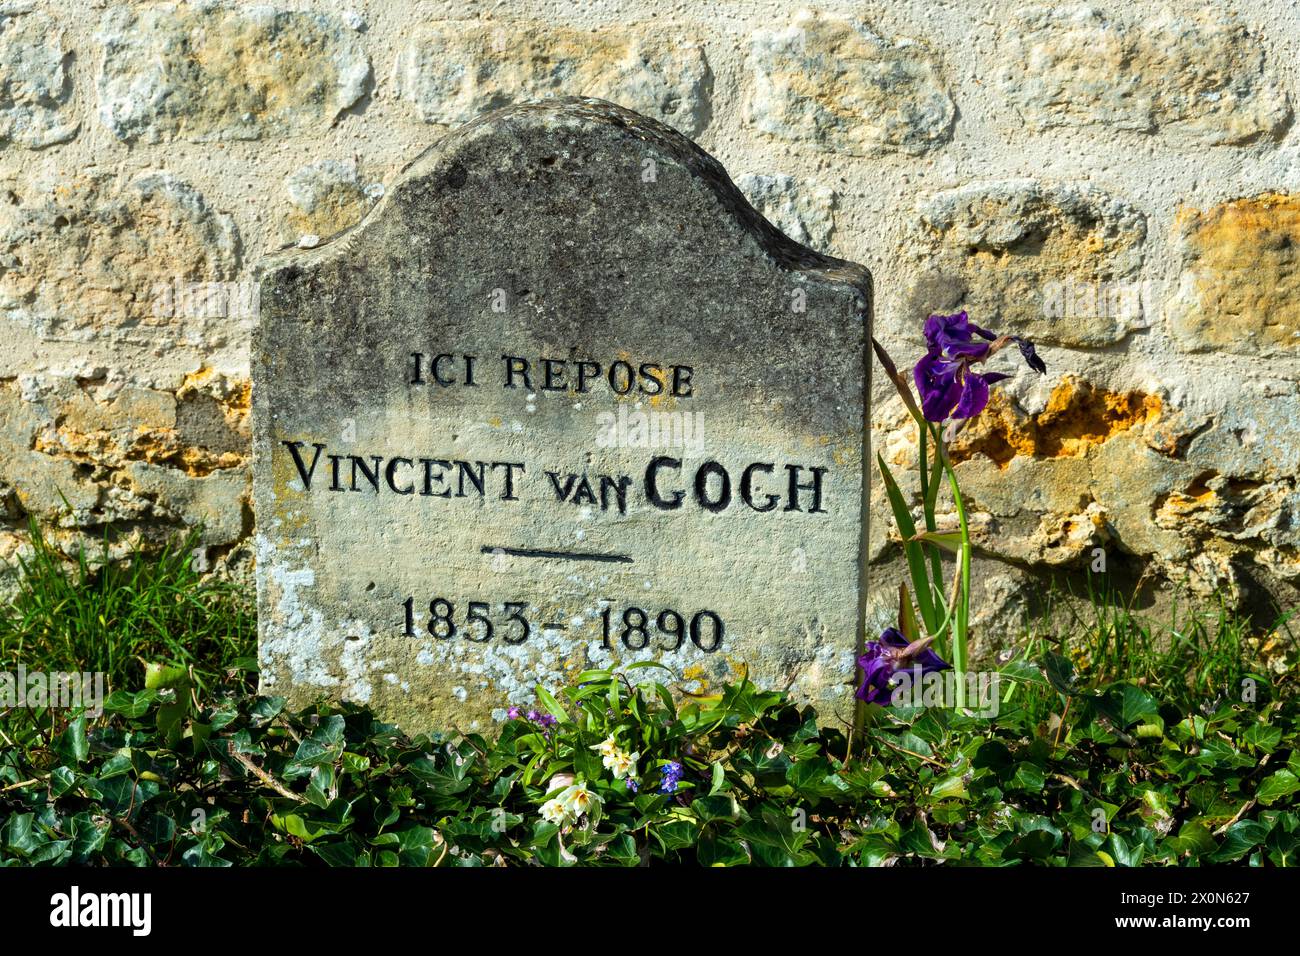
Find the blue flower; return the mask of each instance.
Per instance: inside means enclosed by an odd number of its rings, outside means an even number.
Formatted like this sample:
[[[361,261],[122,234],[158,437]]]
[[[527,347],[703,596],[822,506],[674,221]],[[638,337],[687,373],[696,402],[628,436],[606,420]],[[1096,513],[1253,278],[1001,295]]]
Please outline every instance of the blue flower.
[[[679,782],[684,772],[683,764],[676,761],[669,761],[661,767],[662,780],[659,788],[661,793],[673,793],[677,791]]]

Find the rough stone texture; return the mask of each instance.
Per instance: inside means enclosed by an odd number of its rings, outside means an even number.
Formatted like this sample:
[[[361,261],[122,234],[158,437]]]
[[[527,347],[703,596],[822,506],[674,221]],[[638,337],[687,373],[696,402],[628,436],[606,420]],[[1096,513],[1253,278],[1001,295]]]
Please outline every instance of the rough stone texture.
[[[165,302],[166,285],[174,278],[190,282],[234,279],[239,261],[239,239],[230,217],[215,212],[192,186],[162,171],[140,174],[119,191],[108,175],[88,176],[37,187],[22,195],[12,192],[10,204],[0,207],[0,251],[5,267],[0,276],[0,308],[11,325],[22,327],[43,339],[69,341],[114,339],[158,350],[212,339],[205,315],[183,316]],[[0,374],[19,371],[0,366]]]
[[[0,494],[13,525],[20,527],[28,513],[65,530],[55,538],[73,549],[88,542],[96,554],[100,528],[111,524],[121,536],[118,547],[182,524],[204,523],[206,544],[230,546],[248,534],[249,457],[247,372],[213,368],[254,318],[226,296],[240,264],[240,244],[231,217],[213,211],[193,187],[165,173],[146,171],[122,184],[104,174],[41,182],[12,181],[0,210],[0,316],[7,347],[0,351],[0,444]],[[9,553],[21,543],[5,528],[0,553]]]
[[[543,93],[557,92],[544,61],[611,87],[634,77],[652,114],[661,89],[674,89],[659,116],[687,131],[730,170],[779,177],[769,194],[746,181],[750,197],[785,228],[827,252],[822,189],[834,192],[829,249],[870,267],[877,281],[877,332],[902,365],[917,359],[923,315],[968,295],[977,319],[1002,331],[1042,334],[1048,377],[1017,375],[987,424],[1017,455],[988,437],[960,464],[987,537],[977,586],[977,647],[1013,637],[1055,578],[1080,578],[1091,560],[1087,526],[1143,605],[1166,600],[1170,583],[1219,584],[1246,606],[1300,604],[1292,481],[1300,471],[1300,355],[1286,336],[1294,331],[1287,197],[1300,196],[1300,129],[1285,116],[1297,98],[1300,10],[1292,0],[1174,0],[1151,11],[1100,1],[1092,14],[1029,14],[1011,0],[965,3],[901,0],[869,8],[848,0],[825,0],[807,17],[806,56],[788,44],[793,8],[776,0],[676,5],[644,1],[422,0],[416,5],[300,0],[257,14],[233,6],[109,4],[96,0],[5,0],[0,28],[0,536],[0,558],[22,553],[28,511],[60,523],[60,544],[98,543],[106,526],[155,541],[200,518],[238,540],[212,548],[236,564],[251,551],[251,513],[234,491],[250,460],[198,474],[181,465],[217,440],[206,425],[171,458],[130,458],[132,432],[160,433],[186,382],[199,375],[218,404],[236,403],[248,384],[249,341],[257,300],[250,270],[265,253],[345,231],[373,200],[356,192],[391,183],[439,134],[409,98],[406,51],[442,24],[453,28],[446,53],[427,47],[431,77],[470,67],[503,97],[524,73],[510,44],[523,35]],[[1051,455],[1035,420],[1069,379],[1080,395],[1155,396],[1161,411],[1074,455]],[[100,468],[56,453],[64,441],[35,435],[89,389],[117,419]],[[1023,197],[977,207],[944,237],[924,217],[942,197],[1016,183]],[[755,35],[783,86],[771,135],[754,123]],[[881,510],[872,541],[872,587],[885,605],[903,565]],[[874,445],[904,454],[907,434],[886,382],[876,381]],[[101,121],[100,81],[110,75],[121,91],[132,139],[123,140]],[[167,500],[145,503],[128,468],[141,463],[168,470]],[[957,235],[1009,236],[1020,219],[1025,239],[963,249]],[[1063,188],[1089,197],[1074,219],[1051,209]],[[32,150],[22,136],[75,131],[77,135]],[[135,184],[164,174],[180,185],[143,195]],[[484,30],[508,39],[500,55],[483,53]],[[648,62],[619,59],[642,40]],[[867,20],[879,43],[844,25]],[[1132,54],[1131,68],[1115,69],[1111,57]],[[113,390],[150,397],[114,403]],[[77,509],[65,515],[59,489]]]
[[[291,207],[286,223],[287,239],[308,248],[356,224],[385,191],[382,183],[362,184],[355,162],[326,160],[301,167],[286,178],[285,188]]]
[[[887,40],[858,22],[802,11],[785,29],[758,29],[751,38],[749,67],[751,88],[747,115],[757,130],[787,141],[807,142],[830,151],[869,155],[890,151],[919,154],[946,140],[956,112],[943,84],[937,64],[924,46],[911,39]]]
[[[1202,594],[1239,595],[1258,586],[1259,575],[1274,583],[1300,581],[1300,538],[1295,470],[1300,443],[1300,423],[1291,417],[1266,438],[1257,432],[1263,411],[1275,402],[1295,403],[1300,387],[1265,376],[1212,400],[1192,399],[1153,381],[1114,391],[1081,376],[1067,374],[1054,384],[1030,383],[1023,376],[993,397],[988,412],[956,438],[952,449],[975,537],[982,552],[1015,567],[1072,569],[1091,565],[1100,550],[1112,564],[1139,555],[1142,577],[1171,580]],[[882,452],[895,471],[916,467],[915,430],[896,400],[884,404],[873,417],[877,430],[885,435]],[[984,640],[985,649],[1008,644],[1007,620],[986,605],[984,615],[998,624]],[[1030,604],[1022,590],[1011,586],[1001,597],[1004,611],[1018,613]],[[876,531],[869,549],[877,559],[889,552],[887,533]],[[887,504],[873,502],[873,527],[887,528]],[[940,526],[956,526],[956,514],[941,517]]]
[[[307,131],[331,124],[341,112],[359,103],[370,81],[370,63],[352,28],[330,16],[269,7],[202,3],[139,8],[115,7],[107,13],[97,38],[104,48],[98,87],[100,120],[119,138],[130,141],[256,139],[264,135]]]
[[[702,47],[687,37],[667,33],[657,26],[613,27],[592,32],[561,28],[539,29],[537,23],[498,23],[443,22],[425,26],[403,50],[395,69],[399,96],[415,105],[425,122],[452,125],[465,123],[480,113],[520,101],[552,95],[586,95],[606,99],[670,124],[686,134],[696,134],[707,124],[710,75]]]
[[[69,530],[69,542],[85,542],[75,531],[113,523],[121,529],[159,524],[202,523],[204,545],[234,545],[248,532],[248,383],[235,384],[208,369],[188,377],[175,393],[108,382],[104,379],[23,375],[0,386],[0,455],[7,467],[0,481],[0,500],[12,495],[21,512],[38,515],[43,522]],[[117,544],[121,551],[134,541],[129,535]]]
[[[64,47],[58,26],[42,12],[27,12],[24,6],[11,4],[0,6],[0,142],[9,142],[30,148],[45,147],[71,139],[78,131],[80,120],[70,107],[71,85],[67,64],[69,53]]]
[[[1133,281],[1140,271],[1147,222],[1142,213],[1125,203],[1094,189],[1021,180],[969,186],[931,196],[921,208],[930,267],[919,275],[912,293],[919,307],[937,310],[962,307],[982,317],[984,325],[1011,328],[1042,341],[1078,346],[1098,346],[1120,341],[1133,329],[1147,326],[1141,286]]]
[[[800,184],[794,177],[783,174],[746,174],[737,178],[736,185],[759,212],[789,237],[802,244],[821,251],[827,250],[834,230],[833,212],[836,200],[835,193],[829,188],[812,184]]]
[[[1291,109],[1280,78],[1241,21],[1226,8],[1185,13],[1145,10],[1129,19],[1113,18],[1093,6],[1031,8],[1013,19],[1004,33],[1005,52],[998,75],[1003,89],[1028,122],[1039,127],[1089,125],[1143,131],[1152,131],[1206,144],[1245,143],[1261,137],[1277,138],[1291,120]]]
[[[1203,212],[1193,208],[1184,209],[1177,220],[1178,238],[1183,260],[1180,282],[1166,309],[1171,331],[1186,349],[1200,351],[1226,351],[1248,356],[1300,355],[1300,196],[1268,194],[1221,204]]]
[[[788,240],[754,212],[714,160],[675,131],[603,101],[577,98],[503,110],[455,131],[416,161],[363,224],[339,242],[268,267],[253,355],[255,486],[262,686],[302,702],[321,694],[368,703],[409,729],[477,725],[533,698],[534,687],[619,661],[661,659],[690,690],[747,674],[762,685],[788,687],[830,721],[852,717],[851,683],[861,615],[870,277],[859,265],[822,257]],[[619,639],[629,606],[655,620],[668,608],[691,620],[707,609],[724,622],[720,648],[709,623],[680,648],[652,622],[647,649],[641,636]],[[638,438],[633,425],[601,439],[619,415],[689,415],[693,440]],[[479,356],[472,387],[452,359],[438,372],[448,383],[413,382],[413,353]],[[478,490],[438,461],[520,463],[509,483],[495,464]],[[533,379],[509,386],[504,355],[529,358]],[[451,601],[457,633],[430,620],[429,601]],[[597,362],[611,376],[577,387],[583,361]],[[353,469],[381,455],[384,477],[369,483]],[[464,616],[476,600],[494,620],[494,634]],[[558,385],[540,368],[543,356],[569,362]],[[640,370],[637,390],[619,388],[618,362]],[[527,603],[528,632],[505,616],[510,601]],[[626,484],[622,502],[607,490],[602,475]],[[612,648],[604,647],[602,612],[613,617]],[[342,461],[338,491],[325,473]],[[406,629],[403,602],[411,598],[415,611]]]

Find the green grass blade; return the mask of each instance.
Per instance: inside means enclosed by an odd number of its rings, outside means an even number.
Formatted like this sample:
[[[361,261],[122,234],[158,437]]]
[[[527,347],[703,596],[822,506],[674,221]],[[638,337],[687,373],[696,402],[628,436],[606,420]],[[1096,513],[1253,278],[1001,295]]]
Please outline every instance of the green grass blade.
[[[921,546],[912,540],[916,534],[916,527],[898,486],[883,458],[878,453],[877,458],[892,512],[901,535],[918,607],[928,633],[934,633],[938,626],[925,559]]]

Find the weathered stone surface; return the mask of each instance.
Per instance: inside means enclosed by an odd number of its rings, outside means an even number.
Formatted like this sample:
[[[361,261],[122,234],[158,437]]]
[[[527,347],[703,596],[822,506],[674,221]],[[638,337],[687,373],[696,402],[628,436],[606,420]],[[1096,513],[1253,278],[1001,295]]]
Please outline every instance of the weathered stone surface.
[[[358,103],[370,87],[370,63],[358,38],[341,20],[325,14],[269,7],[207,3],[140,7],[116,6],[106,13],[98,35],[104,51],[98,82],[99,118],[120,140],[154,142],[182,139],[196,141],[256,139],[266,135],[304,133],[330,126],[342,112]]]
[[[1084,457],[1092,447],[1101,444],[1120,432],[1142,427],[1160,417],[1163,404],[1159,396],[1137,392],[1115,393],[1067,375],[1053,389],[1044,407],[1031,416],[1019,415],[1002,391],[994,392],[989,409],[956,437],[949,453],[956,463],[980,454],[1004,468],[1018,455],[1041,459]]]
[[[288,176],[284,185],[292,208],[286,223],[288,238],[306,247],[355,225],[385,191],[381,183],[363,184],[355,162],[326,160],[301,167]]]
[[[1279,355],[1300,356],[1300,195],[1267,194],[1220,204],[1204,212],[1190,207],[1180,210],[1176,223],[1178,247],[1182,255],[1181,278],[1164,311],[1171,331],[1184,348],[1195,351],[1223,351],[1261,357]]]
[[[1182,462],[1156,468],[1161,452],[1155,445],[1169,438],[1161,429],[1185,427],[1181,416],[1167,414],[1161,396],[1140,391],[1113,392],[1068,373],[1058,379],[1038,402],[1028,395],[1022,404],[1003,388],[994,390],[987,410],[959,433],[950,447],[967,503],[973,536],[983,551],[1017,563],[1053,567],[1077,565],[1096,548],[1117,540],[1141,555],[1161,551],[1146,541],[1152,485],[1144,483],[1142,497],[1130,494],[1139,470],[1154,470],[1156,487],[1188,469]],[[916,468],[916,427],[893,406],[883,409],[876,423],[885,434],[880,450],[897,474],[908,474]],[[955,526],[956,514],[944,518]]]
[[[184,344],[216,347],[231,333],[229,311],[185,307],[175,293],[179,285],[234,280],[239,259],[239,239],[230,217],[214,211],[194,188],[166,173],[149,172],[136,177],[118,191],[114,178],[103,174],[50,183],[15,184],[10,203],[0,205],[0,314],[19,331],[52,340],[131,342],[148,349],[165,349]],[[26,370],[9,368],[6,359],[0,359],[0,376]]]
[[[260,326],[254,345],[254,476],[263,686],[301,701],[321,695],[365,701],[410,729],[477,725],[585,668],[659,658],[695,690],[742,674],[816,702],[825,719],[849,718],[855,643],[860,633],[866,360],[871,280],[864,269],[794,245],[757,216],[710,157],[670,129],[604,102],[584,98],[506,109],[454,132],[421,157],[347,238],[271,265],[264,275]]]
[[[1266,581],[1268,589],[1300,580],[1300,532],[1295,474],[1300,466],[1300,421],[1277,421],[1272,409],[1300,399],[1300,385],[1263,375],[1207,396],[1191,396],[1180,386],[1177,396],[1162,384],[1113,390],[1070,370],[1043,382],[1014,379],[995,391],[988,409],[957,436],[952,448],[973,534],[981,553],[1026,570],[1056,569],[1080,573],[1101,557],[1113,566],[1129,560],[1148,581],[1164,579],[1206,596],[1216,591],[1231,601]],[[897,475],[908,476],[915,470],[917,433],[896,399],[878,408],[873,417],[876,445]],[[875,580],[900,547],[885,501],[873,501],[871,556]],[[1025,595],[984,609],[1001,628],[978,639],[979,654],[998,649],[1017,628]],[[956,526],[956,514],[939,515],[940,527]],[[919,493],[914,485],[904,489],[919,509]]]
[[[935,58],[923,44],[911,39],[891,41],[874,34],[868,26],[852,21],[802,10],[785,29],[760,29],[751,36],[748,65],[750,84],[747,106],[748,121],[759,131],[789,141],[806,142],[828,151],[867,156],[896,151],[916,156],[949,139],[956,109],[948,94]]]
[[[484,112],[518,102],[551,95],[584,95],[604,98],[664,122],[689,135],[700,132],[708,122],[711,78],[702,46],[685,35],[658,26],[610,27],[592,31],[550,27],[536,22],[478,22],[452,21],[429,24],[417,32],[400,54],[396,69],[399,96],[415,105],[425,122],[452,125],[463,123]]]
[[[1288,608],[1300,603],[1300,558],[1284,487],[1300,470],[1290,198],[1300,182],[1300,139],[1287,116],[1295,102],[1288,0],[1215,0],[1171,13],[1096,2],[1102,13],[1029,13],[1013,2],[830,9],[780,61],[794,77],[772,106],[778,133],[764,133],[746,113],[756,85],[753,35],[784,35],[791,23],[770,4],[696,4],[654,17],[635,0],[483,8],[479,11],[426,3],[413,15],[394,4],[267,3],[287,20],[278,34],[241,5],[0,0],[0,387],[7,425],[19,433],[0,450],[0,559],[14,555],[31,509],[73,553],[82,537],[97,552],[102,523],[162,539],[218,498],[138,494],[135,465],[162,467],[178,483],[247,473],[248,459],[205,401],[177,397],[188,373],[208,369],[222,417],[248,380],[248,341],[258,296],[244,271],[251,256],[287,245],[313,245],[350,228],[372,202],[365,189],[393,175],[433,137],[404,52],[432,35],[416,74],[445,75],[466,47],[483,63],[463,88],[498,101],[566,89],[573,78],[628,83],[616,97],[704,136],[730,169],[774,175],[771,190],[741,184],[762,212],[805,244],[872,264],[884,278],[880,335],[900,359],[916,344],[922,314],[968,301],[978,321],[1039,336],[1052,376],[1005,388],[1020,417],[990,421],[1018,454],[1003,465],[977,451],[961,464],[992,554],[980,572],[998,583],[976,593],[1011,609],[1005,634],[1019,629],[1018,611],[1046,593],[1051,577],[1082,573],[1091,556],[1082,539],[1098,507],[1079,487],[1110,483],[1104,544],[1156,590],[1189,574]],[[1131,209],[1087,240],[1097,209],[1064,226],[1033,201],[994,202],[970,222],[999,222],[994,238],[1025,224],[1024,238],[990,245],[973,228],[943,234],[920,225],[917,204],[937,191],[1024,175],[1049,183],[1091,183],[1149,217],[1146,241],[1125,245]],[[1066,373],[1099,392],[1158,396],[1162,411],[1076,456],[1044,457],[1033,423]],[[880,594],[902,562],[882,524],[873,543]],[[122,95],[121,139],[99,121],[101,80]],[[850,16],[870,20],[883,45],[844,27],[843,57],[817,59]],[[931,64],[887,95],[890,56]],[[336,77],[339,63],[363,71],[368,57],[375,75],[350,89]],[[81,391],[121,420],[111,427],[82,413]],[[163,170],[178,187],[137,190],[141,170]],[[835,112],[855,84],[870,89],[857,114]],[[913,116],[947,133],[902,135]],[[453,79],[449,99],[428,94],[434,111],[463,102]],[[241,506],[231,500],[220,534],[235,530]],[[1116,475],[1093,478],[1102,446]],[[952,119],[926,76],[963,110]],[[872,435],[881,448],[901,441],[887,428]],[[449,25],[450,36],[421,33],[436,20]],[[822,186],[836,191],[828,219]]]
[[[1089,5],[1031,8],[1014,17],[1005,30],[998,77],[1006,95],[1029,123],[1037,127],[1102,125],[1145,132],[1156,131],[1190,141],[1211,144],[1242,144],[1262,137],[1279,138],[1291,118],[1291,109],[1279,77],[1266,61],[1260,44],[1230,11],[1210,9],[1189,17],[1166,10],[1152,14],[1147,10],[1129,20],[1114,19]]]
[[[1042,183],[1036,180],[1013,180],[975,185],[938,193],[922,203],[921,216],[924,228],[921,256],[925,268],[917,274],[911,294],[915,308],[925,313],[962,306],[981,318],[982,325],[1009,329],[1045,342],[1083,346],[1098,346],[1120,341],[1133,329],[1148,327],[1146,287],[1138,281],[1146,232],[1145,216],[1129,205],[1094,188]]]
[[[801,184],[794,177],[783,174],[746,174],[737,178],[736,185],[756,209],[783,232],[800,243],[821,251],[828,248],[834,229],[833,213],[836,200],[834,190],[814,184]]]
[[[79,128],[79,120],[70,104],[72,85],[67,66],[70,54],[64,46],[60,29],[48,16],[36,11],[14,15],[24,9],[0,7],[0,143],[9,142],[30,148],[42,148],[74,138]]]
[[[206,544],[232,544],[244,536],[249,492],[248,385],[201,368],[170,392],[99,379],[50,375],[26,376],[0,386],[0,499],[11,493],[22,513],[37,515],[45,524],[92,530],[112,523],[119,535],[138,525],[203,523]]]
[[[1300,502],[1296,476],[1300,473],[1300,418],[1288,412],[1300,406],[1300,383],[1283,368],[1266,367],[1218,391],[1218,400],[1202,412],[1206,420],[1182,451],[1190,468],[1180,472],[1176,480],[1157,488],[1151,506],[1152,523],[1185,541],[1188,553],[1195,556],[1192,570],[1205,589],[1220,584],[1229,595],[1259,578],[1273,591],[1279,583],[1300,584]]]

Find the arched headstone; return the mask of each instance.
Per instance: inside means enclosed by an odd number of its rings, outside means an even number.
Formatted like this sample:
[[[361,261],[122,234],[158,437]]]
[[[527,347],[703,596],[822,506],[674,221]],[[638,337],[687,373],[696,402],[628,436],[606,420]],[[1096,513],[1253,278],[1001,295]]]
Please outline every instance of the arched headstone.
[[[654,658],[672,669],[685,689],[703,693],[741,675],[815,703],[825,718],[849,717],[865,584],[868,359],[871,283],[865,268],[816,254],[780,234],[747,204],[716,161],[671,128],[602,101],[572,98],[499,110],[453,132],[411,164],[363,223],[320,248],[273,261],[265,271],[253,362],[254,466],[262,690],[303,704],[321,696],[367,703],[408,730],[485,727],[511,703],[529,703],[536,683],[554,687],[584,670]]]

